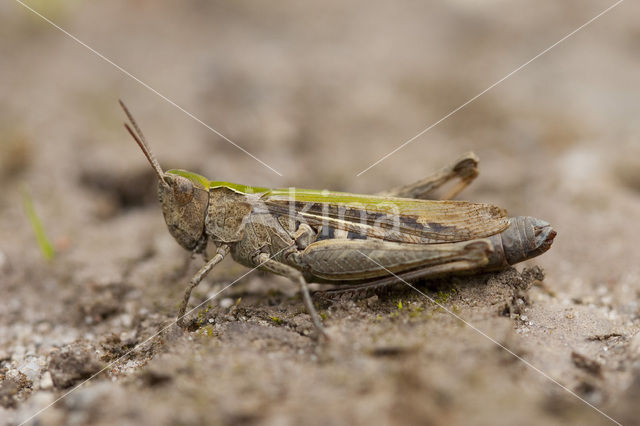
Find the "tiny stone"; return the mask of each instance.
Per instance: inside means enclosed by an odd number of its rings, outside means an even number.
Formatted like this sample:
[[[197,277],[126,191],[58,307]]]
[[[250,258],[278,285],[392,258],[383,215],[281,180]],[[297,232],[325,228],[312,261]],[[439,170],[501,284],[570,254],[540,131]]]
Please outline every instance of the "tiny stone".
[[[45,334],[50,332],[52,328],[50,323],[46,322],[41,322],[43,323],[39,323],[36,327],[36,330],[38,333]]]
[[[100,371],[102,365],[94,355],[84,346],[80,344],[73,344],[53,353],[50,357],[49,369],[53,382],[56,387],[61,389],[68,388]]]
[[[379,299],[377,295],[374,295],[366,299],[366,303],[367,307],[371,308],[375,307]]]
[[[26,348],[23,346],[16,346],[13,351],[12,358],[12,360],[17,362],[22,361],[26,352]]]
[[[40,383],[40,388],[45,390],[50,389],[53,387],[53,383],[51,375],[49,371],[45,371],[43,375],[42,376]]]
[[[39,377],[41,368],[36,358],[30,358],[27,360],[18,367],[18,371],[26,376],[29,380],[33,382],[35,380]]]
[[[640,355],[640,333],[636,333],[632,338],[629,344],[630,351],[633,355],[637,356]]]
[[[120,320],[123,326],[123,327],[128,328],[132,327],[133,321],[131,315],[127,314],[123,314],[120,316]]]
[[[234,300],[230,298],[223,298],[219,303],[220,307],[225,308],[225,309],[230,307],[234,304]]]

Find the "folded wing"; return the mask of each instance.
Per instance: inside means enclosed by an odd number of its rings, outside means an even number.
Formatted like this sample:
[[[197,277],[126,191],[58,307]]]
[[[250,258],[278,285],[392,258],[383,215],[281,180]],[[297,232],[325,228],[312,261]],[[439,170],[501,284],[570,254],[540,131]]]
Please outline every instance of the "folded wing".
[[[261,201],[270,213],[287,216],[313,226],[326,226],[388,241],[416,243],[436,243],[465,241],[477,238],[483,238],[501,232],[509,226],[505,211],[496,206],[486,204],[456,201],[422,200],[373,196],[335,192],[304,190],[272,190],[261,196]]]

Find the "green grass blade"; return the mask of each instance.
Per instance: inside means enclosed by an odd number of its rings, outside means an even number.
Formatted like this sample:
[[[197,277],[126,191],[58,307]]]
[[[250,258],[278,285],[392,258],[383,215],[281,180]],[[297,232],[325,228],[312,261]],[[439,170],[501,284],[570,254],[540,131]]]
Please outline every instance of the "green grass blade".
[[[34,231],[38,244],[45,259],[49,261],[53,260],[55,253],[52,245],[46,235],[43,224],[37,214],[33,205],[32,199],[27,189],[23,188],[22,190],[23,204],[28,218]]]

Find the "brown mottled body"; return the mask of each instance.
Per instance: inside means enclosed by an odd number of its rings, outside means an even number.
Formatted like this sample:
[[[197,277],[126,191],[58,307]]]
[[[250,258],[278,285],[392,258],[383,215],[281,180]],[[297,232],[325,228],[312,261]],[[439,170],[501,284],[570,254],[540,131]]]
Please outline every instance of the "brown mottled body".
[[[301,284],[305,303],[317,327],[321,330],[320,321],[311,302],[306,283],[311,282],[334,284],[362,284],[381,285],[398,281],[398,277],[404,280],[412,280],[456,274],[467,274],[500,269],[538,255],[549,249],[555,233],[548,223],[531,217],[505,218],[503,210],[493,206],[462,202],[457,209],[455,201],[432,205],[431,217],[421,234],[418,227],[410,228],[418,216],[405,215],[385,221],[370,219],[380,211],[365,210],[363,215],[356,216],[349,205],[339,214],[339,205],[331,204],[319,215],[320,203],[286,201],[284,194],[273,198],[267,193],[247,194],[223,186],[210,188],[205,228],[205,233],[220,249],[212,261],[216,263],[221,260],[220,251],[229,252],[235,261],[249,267],[255,267],[291,278]],[[184,314],[191,286],[187,291],[180,315]],[[397,226],[405,226],[407,232],[397,231]],[[423,180],[427,185],[434,185],[428,180]],[[203,269],[210,270],[209,263]]]
[[[265,253],[273,260],[301,271],[307,282],[339,284],[362,284],[388,278],[390,271],[401,277],[418,278],[428,278],[455,273],[472,273],[500,269],[538,255],[548,249],[555,234],[548,223],[529,217],[516,217],[507,220],[507,227],[501,232],[463,241],[422,244],[410,242],[399,242],[368,235],[354,235],[347,231],[334,230],[330,238],[322,236],[322,226],[311,226],[302,234],[292,221],[281,221],[276,214],[260,211],[260,207],[254,207],[251,211],[246,212],[231,225],[229,230],[207,228],[214,243],[231,243],[231,256],[239,263],[251,267],[258,266],[258,254]],[[236,240],[219,240],[219,235],[235,234]],[[241,196],[228,194],[234,198]]]
[[[195,253],[204,253],[209,241],[217,245],[216,253],[194,276],[186,290],[177,323],[182,326],[191,291],[228,253],[239,263],[289,277],[300,284],[305,305],[318,331],[324,333],[320,319],[312,303],[306,282],[338,284],[384,284],[401,280],[411,280],[500,269],[546,252],[556,234],[548,223],[531,217],[507,218],[504,210],[491,205],[461,201],[427,200],[451,181],[455,183],[444,198],[454,197],[477,176],[477,157],[470,152],[433,175],[416,183],[376,196],[324,191],[258,188],[224,182],[212,182],[201,176],[182,170],[163,171],[151,153],[140,130],[126,108],[122,105],[135,130],[125,125],[147,157],[159,178],[159,197],[169,231],[180,245]]]

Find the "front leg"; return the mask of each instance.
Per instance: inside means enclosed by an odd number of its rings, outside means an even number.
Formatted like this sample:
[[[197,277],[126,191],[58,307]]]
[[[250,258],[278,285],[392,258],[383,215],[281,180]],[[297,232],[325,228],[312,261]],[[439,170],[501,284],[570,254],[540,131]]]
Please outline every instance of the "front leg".
[[[191,293],[195,287],[197,287],[202,280],[211,270],[215,266],[224,259],[224,257],[228,254],[230,250],[229,246],[225,244],[221,244],[217,249],[216,255],[215,255],[194,275],[185,291],[183,301],[176,319],[177,325],[181,328],[185,328],[184,319],[185,313],[187,308]]]
[[[436,198],[435,193],[438,189],[455,179],[460,179],[449,191],[439,198],[447,200],[453,198],[471,183],[478,174],[478,158],[472,151],[464,154],[452,163],[433,174],[415,183],[379,193],[378,195],[406,198],[425,199],[432,199]]]
[[[275,261],[266,253],[259,253],[253,261],[262,268],[270,272],[285,276],[299,283],[303,297],[303,300],[306,308],[312,319],[313,324],[320,335],[328,338],[318,314],[312,302],[307,282],[301,272],[291,266]]]

